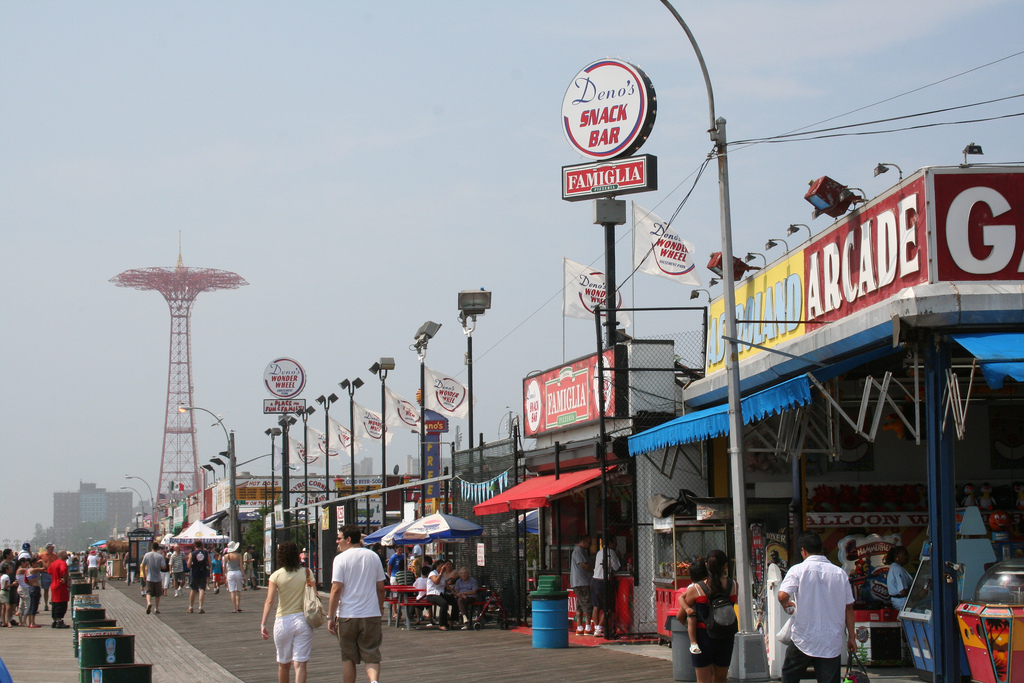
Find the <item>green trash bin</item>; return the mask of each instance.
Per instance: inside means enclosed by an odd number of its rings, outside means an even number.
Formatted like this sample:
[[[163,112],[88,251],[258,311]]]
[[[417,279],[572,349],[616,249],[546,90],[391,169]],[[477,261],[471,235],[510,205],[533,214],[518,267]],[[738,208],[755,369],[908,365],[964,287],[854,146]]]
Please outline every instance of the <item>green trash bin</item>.
[[[537,649],[552,649],[568,647],[568,591],[561,590],[560,583],[561,576],[555,575],[543,575],[538,577],[538,587],[530,596],[532,603],[532,646]]]
[[[78,595],[87,595],[92,593],[92,587],[87,580],[72,580],[70,587],[70,594],[72,597]]]
[[[80,668],[98,667],[134,663],[134,635],[127,634],[119,635],[83,635],[79,642],[79,662]]]
[[[91,667],[83,667],[80,671],[80,682],[85,683],[152,683],[152,664],[132,663],[133,664],[110,665]]]
[[[91,621],[83,622],[76,624],[72,631],[73,643],[73,653],[76,658],[80,656],[79,645],[83,633],[89,634],[100,629],[116,630],[116,632],[121,632],[121,627],[118,627],[116,619],[103,619]]]

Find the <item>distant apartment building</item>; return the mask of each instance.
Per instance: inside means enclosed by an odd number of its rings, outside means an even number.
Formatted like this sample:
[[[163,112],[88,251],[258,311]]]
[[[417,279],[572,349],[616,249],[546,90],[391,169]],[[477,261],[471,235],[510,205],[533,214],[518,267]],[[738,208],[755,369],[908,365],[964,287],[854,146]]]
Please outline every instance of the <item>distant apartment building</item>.
[[[80,482],[79,491],[54,493],[54,519],[53,524],[58,543],[65,541],[72,527],[81,522],[107,522],[113,528],[123,529],[130,525],[134,527],[133,493],[129,491],[109,492],[93,483]]]

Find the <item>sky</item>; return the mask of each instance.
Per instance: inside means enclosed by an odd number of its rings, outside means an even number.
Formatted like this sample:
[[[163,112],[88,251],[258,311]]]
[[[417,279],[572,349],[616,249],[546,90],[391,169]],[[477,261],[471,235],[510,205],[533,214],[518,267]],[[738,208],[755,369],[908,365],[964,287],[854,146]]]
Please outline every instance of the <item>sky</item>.
[[[427,366],[465,381],[465,339],[457,319],[457,292],[486,287],[494,300],[474,332],[475,427],[489,441],[506,436],[508,413],[521,413],[522,377],[594,351],[593,323],[561,317],[562,258],[604,268],[602,229],[593,225],[590,202],[565,203],[560,196],[560,166],[582,162],[560,131],[561,99],[577,71],[599,58],[619,57],[643,68],[658,94],[657,122],[641,152],[659,157],[660,190],[628,197],[666,219],[676,211],[710,149],[707,93],[696,58],[683,31],[659,0],[582,0],[494,2],[1,2],[0,7],[0,314],[0,348],[10,364],[0,397],[6,487],[0,540],[31,537],[35,524],[52,525],[53,491],[76,491],[83,480],[116,491],[129,473],[155,485],[159,474],[167,381],[169,310],[159,293],[117,288],[108,280],[129,268],[174,267],[180,251],[185,265],[235,271],[249,286],[200,295],[191,316],[194,403],[220,415],[235,435],[239,462],[269,452],[263,371],[277,357],[295,358],[307,372],[306,400],[338,390],[338,381],[359,377],[367,383],[354,398],[371,409],[379,405],[379,384],[367,368],[382,355],[396,358],[387,386],[412,399],[419,385],[413,334],[426,319],[443,324],[427,350]],[[1024,4],[1016,0],[861,2],[760,0],[676,3],[704,56],[731,142],[933,111],[1024,94]],[[734,252],[760,251],[792,223],[828,228],[803,199],[809,181],[826,174],[873,197],[897,182],[896,173],[872,176],[877,162],[896,163],[906,176],[923,166],[959,164],[970,141],[984,147],[983,163],[1024,163],[1024,117],[875,134],[729,147]],[[704,261],[720,244],[717,177],[712,163],[672,225]],[[841,131],[858,132],[998,117],[1024,112],[1024,99],[1013,100]],[[688,305],[691,288],[640,273],[626,283],[622,294],[634,306]],[[637,313],[631,333],[639,337],[697,329],[695,315]],[[200,464],[225,448],[220,428],[198,418],[197,446]],[[617,228],[617,271],[630,272],[629,225]],[[388,451],[389,464],[416,451],[413,435],[398,435]],[[345,420],[347,399],[331,413]]]

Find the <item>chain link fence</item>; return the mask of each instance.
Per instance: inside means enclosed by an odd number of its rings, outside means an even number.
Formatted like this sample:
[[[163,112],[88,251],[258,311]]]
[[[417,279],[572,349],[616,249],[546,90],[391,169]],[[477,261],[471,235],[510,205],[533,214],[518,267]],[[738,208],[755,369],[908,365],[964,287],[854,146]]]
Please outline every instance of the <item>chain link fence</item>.
[[[480,585],[488,587],[500,594],[508,619],[524,618],[520,607],[525,601],[525,565],[522,552],[526,537],[525,529],[519,528],[517,541],[517,518],[520,513],[512,512],[476,516],[473,511],[474,505],[515,484],[515,440],[511,438],[453,453],[453,471],[455,475],[451,489],[452,514],[480,525],[485,531],[480,539],[470,538],[468,542],[453,544],[455,565],[473,568],[477,566],[477,543],[483,543],[485,565],[474,572]],[[520,464],[519,477],[524,473]]]

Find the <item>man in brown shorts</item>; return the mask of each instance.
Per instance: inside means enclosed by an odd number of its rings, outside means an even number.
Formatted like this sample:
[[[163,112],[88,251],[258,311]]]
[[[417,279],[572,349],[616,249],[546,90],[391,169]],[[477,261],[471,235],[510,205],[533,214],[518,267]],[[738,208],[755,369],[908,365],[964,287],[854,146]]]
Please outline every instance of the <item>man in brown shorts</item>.
[[[356,679],[356,666],[363,662],[369,683],[379,682],[382,634],[381,624],[386,578],[380,558],[372,551],[361,546],[361,529],[355,525],[345,525],[339,530],[338,539],[339,554],[334,558],[332,582],[328,612],[328,630],[338,637],[342,655],[344,683],[354,683]]]

